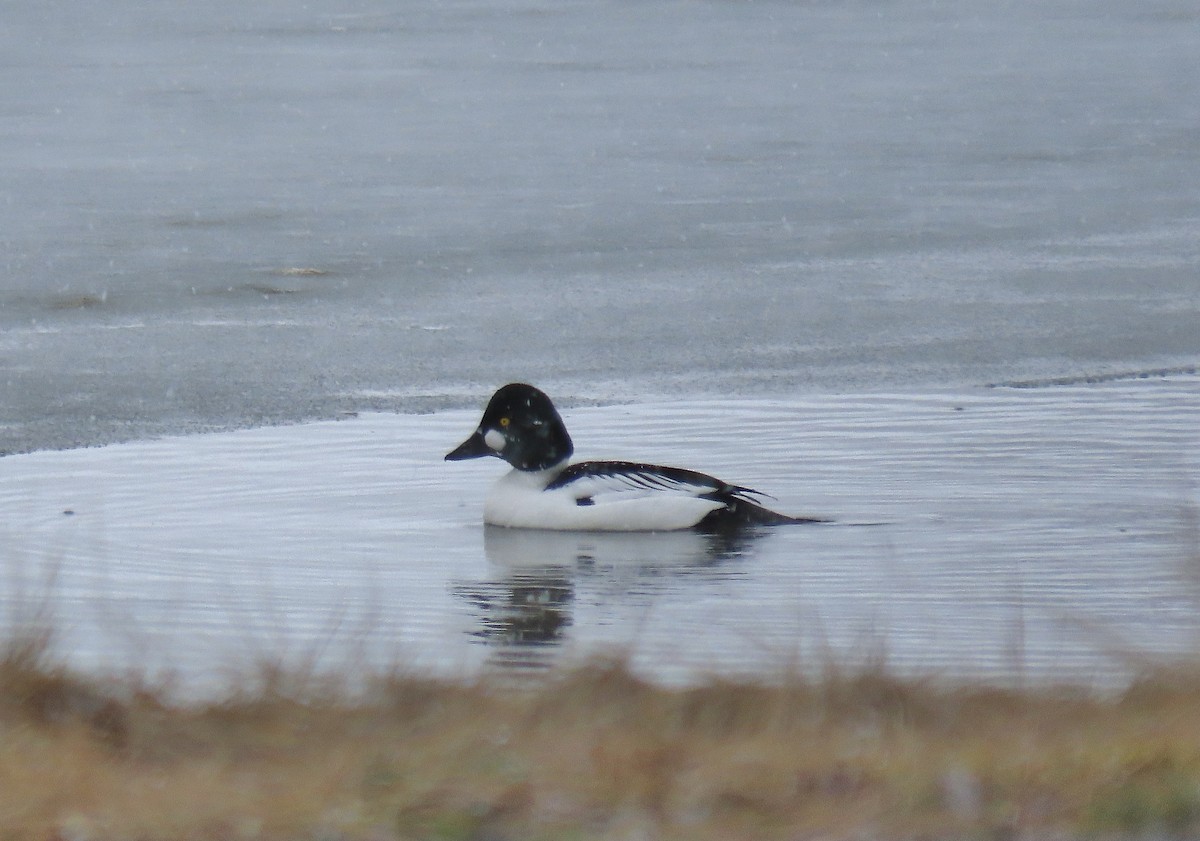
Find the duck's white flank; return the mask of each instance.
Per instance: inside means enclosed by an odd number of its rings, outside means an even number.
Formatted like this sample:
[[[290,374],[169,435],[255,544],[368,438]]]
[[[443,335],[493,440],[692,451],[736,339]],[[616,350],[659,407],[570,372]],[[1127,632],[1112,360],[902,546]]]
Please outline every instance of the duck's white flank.
[[[484,518],[486,523],[504,527],[580,531],[672,531],[692,528],[707,514],[725,506],[723,502],[702,498],[686,492],[675,493],[628,487],[617,489],[609,482],[580,479],[550,490],[545,489],[563,470],[560,466],[540,471],[513,470],[493,484],[485,499]],[[589,500],[587,504],[578,504],[581,499]]]

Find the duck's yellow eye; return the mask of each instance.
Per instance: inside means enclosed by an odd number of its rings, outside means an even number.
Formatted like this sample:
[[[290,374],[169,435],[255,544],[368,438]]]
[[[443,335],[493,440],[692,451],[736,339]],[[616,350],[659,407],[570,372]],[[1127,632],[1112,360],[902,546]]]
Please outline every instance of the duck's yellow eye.
[[[501,427],[508,427],[510,424],[510,418],[506,417],[502,417],[499,422]]]

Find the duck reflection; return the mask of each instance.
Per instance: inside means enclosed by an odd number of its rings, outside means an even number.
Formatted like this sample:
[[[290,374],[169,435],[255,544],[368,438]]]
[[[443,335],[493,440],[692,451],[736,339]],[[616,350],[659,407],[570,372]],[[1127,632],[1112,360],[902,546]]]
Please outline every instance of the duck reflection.
[[[491,659],[495,665],[511,668],[543,668],[551,664],[550,648],[562,642],[566,630],[572,623],[572,607],[575,597],[575,587],[566,568],[551,566],[531,566],[524,569],[510,571],[495,579],[459,585],[454,588],[455,593],[470,603],[477,613],[478,624],[470,633],[494,648]]]
[[[493,649],[489,658],[493,666],[518,670],[544,669],[552,665],[573,624],[579,584],[586,580],[600,598],[630,598],[652,600],[657,591],[684,577],[699,574],[719,575],[718,568],[726,561],[743,556],[756,538],[769,530],[740,532],[736,535],[710,534],[689,531],[656,533],[602,533],[541,531],[485,526],[483,551],[496,574],[492,579],[455,585],[453,592],[471,605],[478,618],[470,633]]]
[[[651,532],[580,532],[515,529],[487,526],[484,530],[484,551],[492,565],[505,569],[551,566],[568,569],[584,567],[621,567],[684,571],[709,567],[744,554],[756,538],[768,533],[768,529],[747,529],[732,533],[706,533],[695,531]]]

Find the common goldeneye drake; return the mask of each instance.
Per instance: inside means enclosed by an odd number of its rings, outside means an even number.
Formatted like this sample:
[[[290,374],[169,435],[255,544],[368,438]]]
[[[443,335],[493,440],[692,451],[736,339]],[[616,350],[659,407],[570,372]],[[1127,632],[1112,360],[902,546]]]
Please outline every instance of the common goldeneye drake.
[[[622,461],[588,461],[569,464],[574,447],[560,415],[547,395],[529,384],[515,383],[501,387],[492,397],[475,432],[444,458],[450,462],[492,455],[506,460],[514,469],[495,483],[486,496],[484,518],[487,524],[509,527],[581,531],[668,531],[694,528],[721,531],[748,525],[824,522],[818,519],[790,517],[764,508],[755,499],[764,495],[749,488],[728,484],[704,473],[678,468]]]

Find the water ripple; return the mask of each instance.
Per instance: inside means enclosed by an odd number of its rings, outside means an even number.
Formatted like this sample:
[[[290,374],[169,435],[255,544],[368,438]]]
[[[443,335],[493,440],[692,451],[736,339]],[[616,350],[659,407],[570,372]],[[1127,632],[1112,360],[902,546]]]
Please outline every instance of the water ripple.
[[[4,546],[0,604],[10,627],[49,605],[64,655],[83,668],[172,671],[201,682],[249,658],[294,658],[332,668],[397,663],[444,672],[529,668],[614,649],[628,653],[636,667],[665,681],[685,681],[699,674],[779,674],[778,670],[883,656],[898,670],[1010,680],[1107,683],[1127,676],[1130,659],[1195,654],[1200,590],[1197,475],[1200,381],[1179,377],[1035,389],[982,389],[955,393],[824,395],[799,399],[670,402],[579,408],[565,412],[581,457],[631,458],[689,466],[764,490],[783,511],[837,518],[838,525],[783,529],[726,544],[698,535],[561,535],[485,530],[480,524],[483,494],[503,468],[494,460],[447,465],[441,458],[476,422],[475,411],[414,415],[366,414],[340,421],[7,457],[0,464],[0,538]]]

